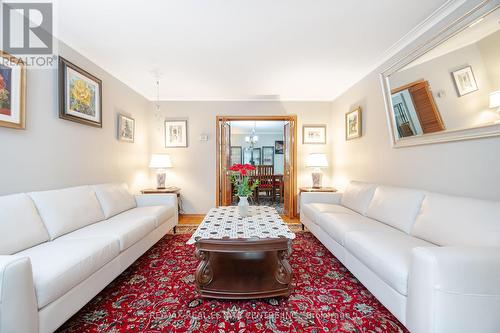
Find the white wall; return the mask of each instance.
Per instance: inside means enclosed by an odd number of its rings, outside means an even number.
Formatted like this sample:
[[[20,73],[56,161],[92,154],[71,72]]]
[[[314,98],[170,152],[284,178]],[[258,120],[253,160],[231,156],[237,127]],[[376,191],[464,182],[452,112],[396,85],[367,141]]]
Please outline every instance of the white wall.
[[[327,102],[161,102],[161,110],[157,112],[153,102],[151,106],[151,153],[167,153],[171,155],[174,167],[167,172],[167,184],[181,186],[184,209],[187,214],[200,214],[205,213],[215,205],[216,195],[216,146],[215,139],[217,115],[277,115],[296,114],[298,118],[298,180],[299,186],[310,186],[312,182],[310,178],[310,170],[305,167],[305,157],[311,152],[324,152],[330,156],[331,150],[331,103]],[[164,149],[164,123],[165,118],[180,119],[188,119],[188,134],[189,148]],[[302,145],[302,124],[327,124],[327,145]],[[325,174],[324,184],[329,186],[331,169],[326,169]],[[209,134],[209,141],[205,142],[198,139],[201,133]],[[154,184],[154,174],[151,172],[151,184]]]
[[[391,147],[382,91],[378,75],[379,71],[375,71],[351,88],[334,102],[331,123],[333,128],[329,131],[335,135],[332,141],[333,169],[333,183],[342,189],[347,180],[357,180],[418,188],[445,193],[489,199],[500,200],[500,178],[496,175],[500,167],[500,137],[450,143],[436,144],[395,149]],[[363,112],[363,137],[349,141],[345,141],[344,118],[345,113],[361,105]]]
[[[0,195],[27,191],[51,189],[84,184],[119,181],[126,181],[135,192],[147,184],[149,175],[147,169],[148,153],[146,112],[150,105],[148,101],[112,76],[70,48],[61,43],[59,47],[60,55],[103,80],[103,128],[94,128],[58,118],[58,83],[57,70],[39,69],[29,69],[27,75],[26,130],[16,130],[0,127]],[[136,135],[134,144],[117,141],[116,136],[117,112],[129,114],[136,119]]]
[[[479,41],[477,44],[480,50],[485,65],[488,69],[488,74],[491,83],[494,90],[500,90],[500,30],[494,33]]]

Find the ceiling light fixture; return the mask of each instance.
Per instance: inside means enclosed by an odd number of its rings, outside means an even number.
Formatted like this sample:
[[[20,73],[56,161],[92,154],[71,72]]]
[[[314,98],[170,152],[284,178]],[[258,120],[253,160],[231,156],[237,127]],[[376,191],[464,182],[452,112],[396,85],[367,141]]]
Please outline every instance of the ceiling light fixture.
[[[246,136],[245,138],[245,142],[250,144],[250,148],[252,148],[252,150],[257,142],[258,142],[259,138],[256,134],[256,122],[254,122],[254,126],[253,128],[250,136]]]
[[[158,112],[160,109],[160,83],[159,78],[156,82],[157,88],[157,95],[156,108]]]

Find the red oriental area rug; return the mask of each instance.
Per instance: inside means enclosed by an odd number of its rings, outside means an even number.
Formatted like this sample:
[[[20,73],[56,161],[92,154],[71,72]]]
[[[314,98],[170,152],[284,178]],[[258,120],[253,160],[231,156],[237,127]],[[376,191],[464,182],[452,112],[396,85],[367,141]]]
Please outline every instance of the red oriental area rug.
[[[201,299],[194,289],[194,274],[198,262],[194,257],[194,247],[186,245],[189,235],[166,236],[67,322],[59,331],[64,332],[262,332],[407,332],[392,314],[378,302],[320,242],[311,233],[297,233],[290,260],[294,273],[294,291],[288,299],[279,298],[249,301],[224,301]]]

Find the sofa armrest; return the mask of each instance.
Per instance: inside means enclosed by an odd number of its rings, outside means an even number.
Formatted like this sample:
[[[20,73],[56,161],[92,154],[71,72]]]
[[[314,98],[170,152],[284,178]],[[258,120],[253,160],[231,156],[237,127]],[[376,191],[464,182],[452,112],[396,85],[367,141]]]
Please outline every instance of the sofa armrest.
[[[21,332],[26,332],[30,333],[38,332],[38,308],[33,280],[33,276],[30,259],[26,257],[22,258],[11,255],[8,256],[0,255],[0,333]]]
[[[168,193],[169,194],[141,194],[135,196],[136,202],[138,207],[151,206],[162,206],[160,205],[169,206],[173,206],[176,210],[178,206],[177,195]]]
[[[500,248],[494,247],[423,247],[413,249],[408,284],[407,326],[412,333],[479,332],[500,332]]]
[[[342,193],[336,192],[335,193],[331,192],[302,192],[300,195],[300,204],[302,205],[312,203],[339,204],[342,197]]]

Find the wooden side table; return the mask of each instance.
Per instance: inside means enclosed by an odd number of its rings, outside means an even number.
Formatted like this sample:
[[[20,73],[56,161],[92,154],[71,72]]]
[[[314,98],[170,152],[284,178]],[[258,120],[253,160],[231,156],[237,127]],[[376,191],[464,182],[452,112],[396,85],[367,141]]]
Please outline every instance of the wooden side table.
[[[177,194],[177,197],[180,197],[180,193],[181,189],[177,187],[168,187],[164,189],[149,189],[141,190],[141,193],[144,194],[166,194],[173,193]]]
[[[299,195],[303,192],[310,192],[319,193],[317,192],[332,193],[337,192],[337,189],[336,189],[332,187],[323,187],[319,188],[307,187],[300,187],[299,190]],[[303,224],[302,225],[302,231],[305,228]]]
[[[164,189],[147,189],[141,190],[141,194],[176,194],[178,199],[178,213],[182,212],[182,205],[180,193],[181,189],[177,187],[171,186],[173,187],[168,187]],[[176,232],[176,226],[175,225],[173,229],[174,235]]]
[[[327,192],[331,193],[333,192],[337,192],[337,189],[336,189],[332,187],[323,187],[319,188],[307,187],[300,187],[299,189],[299,193],[306,192]]]

